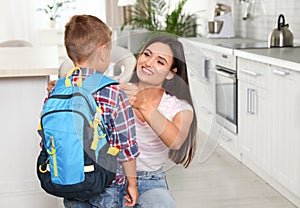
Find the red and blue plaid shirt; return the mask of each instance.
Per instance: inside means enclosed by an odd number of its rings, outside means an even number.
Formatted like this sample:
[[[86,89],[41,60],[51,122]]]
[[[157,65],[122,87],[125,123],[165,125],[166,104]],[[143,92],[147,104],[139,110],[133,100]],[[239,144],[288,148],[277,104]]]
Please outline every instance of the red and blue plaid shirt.
[[[115,147],[117,147],[120,151],[118,155],[118,167],[116,177],[113,183],[121,184],[125,184],[125,175],[121,163],[127,161],[134,159],[139,155],[136,139],[135,123],[134,116],[132,109],[127,96],[125,92],[120,89],[118,85],[110,85],[96,92],[94,96],[98,106],[102,108],[105,123],[106,123],[108,131],[110,135],[110,144]],[[99,72],[95,71],[97,70],[81,68],[83,81],[86,77]],[[76,82],[78,79],[79,72],[78,70],[73,73],[72,78],[73,78],[72,83],[76,84]]]

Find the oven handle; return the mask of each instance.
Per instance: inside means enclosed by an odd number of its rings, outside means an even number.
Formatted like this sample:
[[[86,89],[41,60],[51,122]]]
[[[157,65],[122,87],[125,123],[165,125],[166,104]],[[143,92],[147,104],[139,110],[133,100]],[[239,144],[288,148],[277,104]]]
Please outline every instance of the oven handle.
[[[216,72],[217,74],[227,78],[234,79],[236,78],[236,75],[235,74],[223,72],[224,71],[215,70],[215,74]]]

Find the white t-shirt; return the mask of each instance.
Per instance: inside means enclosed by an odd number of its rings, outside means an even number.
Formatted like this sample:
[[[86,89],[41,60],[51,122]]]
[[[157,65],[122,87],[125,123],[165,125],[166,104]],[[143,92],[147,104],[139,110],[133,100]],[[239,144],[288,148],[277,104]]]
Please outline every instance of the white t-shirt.
[[[166,163],[168,159],[168,154],[170,149],[164,144],[158,136],[146,122],[142,122],[135,116],[136,122],[136,133],[138,146],[140,154],[137,158],[137,171],[154,171],[159,169],[163,167]],[[174,96],[164,93],[160,103],[158,107],[159,112],[163,114],[165,117],[171,121],[173,121],[174,116],[179,112],[183,110],[189,110],[193,111],[192,106],[185,101],[178,99]]]

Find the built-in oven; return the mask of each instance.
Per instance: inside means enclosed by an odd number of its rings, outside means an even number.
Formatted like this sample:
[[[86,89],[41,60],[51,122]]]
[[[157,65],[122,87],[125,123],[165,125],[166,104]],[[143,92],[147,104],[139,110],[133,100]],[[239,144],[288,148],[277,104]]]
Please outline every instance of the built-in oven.
[[[227,129],[236,134],[238,133],[237,118],[237,81],[237,75],[236,70],[227,68],[219,65],[216,65],[215,71],[216,73],[215,87],[216,97],[216,121]]]

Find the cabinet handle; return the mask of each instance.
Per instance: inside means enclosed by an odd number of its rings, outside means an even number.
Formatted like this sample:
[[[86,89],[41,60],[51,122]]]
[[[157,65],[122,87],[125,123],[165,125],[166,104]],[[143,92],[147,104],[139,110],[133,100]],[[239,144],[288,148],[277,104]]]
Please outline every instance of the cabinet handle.
[[[230,138],[224,135],[223,134],[221,138],[226,142],[231,142],[232,140],[232,138]]]
[[[242,72],[252,76],[256,77],[261,75],[262,74],[251,71],[243,69],[239,71],[241,71]]]
[[[253,115],[255,114],[255,110],[256,98],[256,94],[255,96],[256,91],[253,89],[251,89],[250,92],[250,104],[251,102],[250,109],[250,114]]]
[[[250,114],[250,90],[252,89],[248,88],[247,89],[247,99],[246,97],[247,104],[247,108],[246,111],[247,109],[247,114]]]
[[[212,114],[211,111],[209,111],[206,107],[202,106],[201,105],[201,110],[208,115]]]
[[[219,130],[218,132],[220,135],[221,139],[225,141],[226,142],[231,142],[232,140],[233,139],[224,135],[223,136],[223,132]]]
[[[256,102],[255,95],[256,97],[255,93],[256,93],[255,89],[247,88],[247,114],[254,115],[255,113],[255,106]]]
[[[206,58],[205,58],[204,63],[204,77],[207,81],[209,77],[208,75],[210,62],[210,59]]]
[[[273,73],[281,76],[285,76],[289,75],[289,72],[285,72],[280,70],[275,70],[277,69],[273,70]]]

